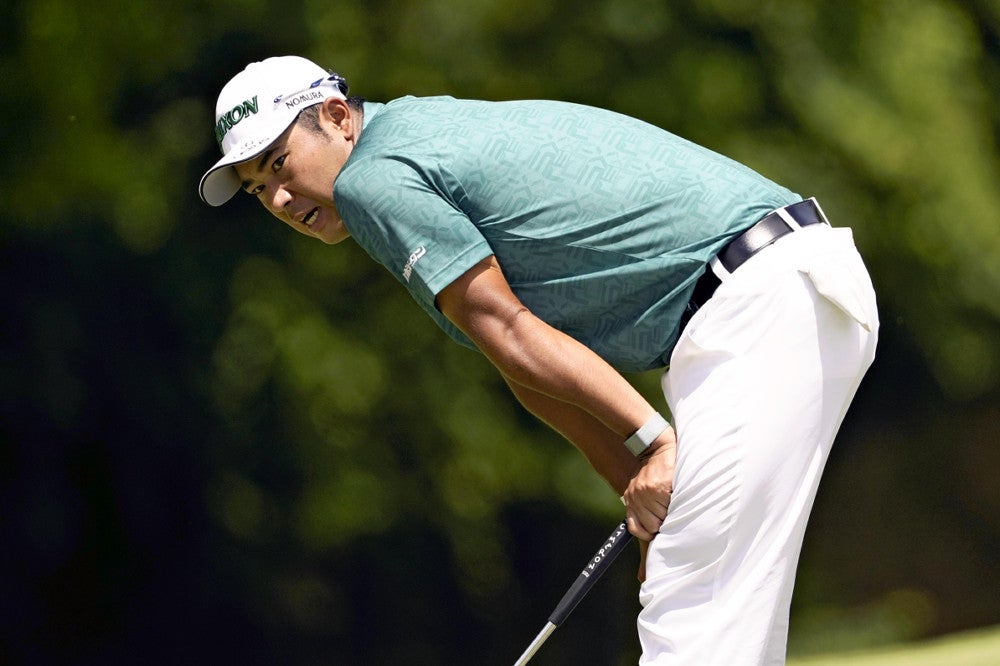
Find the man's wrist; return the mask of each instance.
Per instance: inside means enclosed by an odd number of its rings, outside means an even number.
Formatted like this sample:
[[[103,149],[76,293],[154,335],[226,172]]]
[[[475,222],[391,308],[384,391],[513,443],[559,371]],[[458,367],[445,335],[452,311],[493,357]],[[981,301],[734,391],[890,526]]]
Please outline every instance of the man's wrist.
[[[669,423],[663,416],[658,413],[654,413],[654,415],[634,433],[625,440],[625,447],[637,457],[644,453],[658,437],[670,427]]]

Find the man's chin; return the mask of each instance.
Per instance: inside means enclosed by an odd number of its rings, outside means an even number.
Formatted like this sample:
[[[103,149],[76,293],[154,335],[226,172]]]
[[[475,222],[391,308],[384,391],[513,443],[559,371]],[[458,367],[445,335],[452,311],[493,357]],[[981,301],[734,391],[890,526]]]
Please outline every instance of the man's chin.
[[[350,237],[350,234],[343,231],[339,233],[325,233],[316,236],[317,239],[328,245],[335,245],[340,243]]]

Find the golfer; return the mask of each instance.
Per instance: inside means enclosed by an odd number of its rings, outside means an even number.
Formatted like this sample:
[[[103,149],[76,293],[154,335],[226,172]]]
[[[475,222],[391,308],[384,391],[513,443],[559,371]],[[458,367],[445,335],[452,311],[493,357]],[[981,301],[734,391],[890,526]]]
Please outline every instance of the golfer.
[[[333,245],[350,237],[396,278],[450,337],[479,350],[493,363],[522,405],[575,444],[624,502],[629,530],[644,543],[638,626],[643,664],[734,665],[783,663],[795,570],[806,523],[832,442],[865,371],[873,360],[878,324],[874,291],[848,228],[830,226],[818,202],[805,199],[736,162],[639,120],[601,109],[552,101],[485,102],[439,97],[405,97],[382,104],[348,97],[345,80],[307,60],[289,55],[251,64],[225,85],[216,104],[215,134],[224,155],[200,180],[200,195],[209,205],[222,205],[242,188],[291,229]],[[618,373],[663,368],[662,387],[673,426]]]

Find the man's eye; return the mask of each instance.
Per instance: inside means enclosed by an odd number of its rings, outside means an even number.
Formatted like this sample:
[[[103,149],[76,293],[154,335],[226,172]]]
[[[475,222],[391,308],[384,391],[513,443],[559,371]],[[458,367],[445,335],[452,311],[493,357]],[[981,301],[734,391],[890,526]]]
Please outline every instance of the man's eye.
[[[283,166],[285,159],[284,155],[277,158],[272,164],[272,170],[277,171]]]
[[[255,196],[261,194],[259,193],[263,192],[264,188],[263,184],[261,184],[247,191],[251,194]]]

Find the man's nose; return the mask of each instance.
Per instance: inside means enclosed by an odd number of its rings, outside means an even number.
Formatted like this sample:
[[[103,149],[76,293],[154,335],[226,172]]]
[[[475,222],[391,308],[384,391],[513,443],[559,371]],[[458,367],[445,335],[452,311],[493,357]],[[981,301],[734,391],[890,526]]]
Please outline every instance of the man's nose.
[[[292,199],[291,193],[278,183],[267,186],[267,198],[266,205],[273,214],[281,213],[288,205]]]

